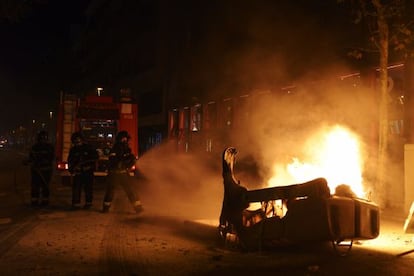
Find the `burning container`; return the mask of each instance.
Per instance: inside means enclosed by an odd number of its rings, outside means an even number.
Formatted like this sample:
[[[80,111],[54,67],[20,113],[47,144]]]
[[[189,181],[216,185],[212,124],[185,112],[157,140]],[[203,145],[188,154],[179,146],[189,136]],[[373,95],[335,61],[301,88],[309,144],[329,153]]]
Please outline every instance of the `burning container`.
[[[353,240],[375,239],[379,234],[379,222],[380,216],[378,206],[371,202],[348,196],[331,195],[327,181],[323,178],[319,178],[303,183],[248,191],[235,180],[233,169],[235,159],[236,149],[227,147],[223,154],[223,173],[224,195],[223,206],[220,218],[219,230],[221,237],[226,238],[230,232],[232,237],[236,236],[240,245],[246,249],[260,248],[277,244],[331,241],[335,248],[346,242],[348,246],[347,252],[351,249]],[[276,201],[281,201],[287,210],[283,215],[275,210]],[[260,208],[251,211],[248,207],[253,203],[260,203]]]

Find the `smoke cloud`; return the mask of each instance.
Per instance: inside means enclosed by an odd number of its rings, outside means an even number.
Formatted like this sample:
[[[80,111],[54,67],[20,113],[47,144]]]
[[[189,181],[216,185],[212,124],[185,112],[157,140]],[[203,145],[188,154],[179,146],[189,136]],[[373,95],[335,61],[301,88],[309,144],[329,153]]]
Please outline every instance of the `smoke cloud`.
[[[218,218],[223,196],[223,189],[221,173],[221,153],[226,146],[235,146],[239,151],[237,162],[235,166],[236,178],[249,189],[266,187],[269,179],[274,176],[273,166],[286,167],[292,160],[292,156],[304,160],[312,160],[312,154],[318,151],[318,141],[310,140],[318,134],[335,125],[342,125],[358,135],[361,143],[361,150],[365,161],[364,178],[369,181],[374,175],[374,171],[368,167],[370,163],[369,146],[373,146],[372,128],[375,124],[375,104],[369,91],[359,81],[359,76],[345,80],[338,79],[315,83],[304,80],[297,83],[306,83],[310,85],[294,86],[288,91],[254,91],[250,94],[249,117],[242,125],[233,128],[225,135],[221,132],[213,136],[222,138],[222,141],[214,140],[212,153],[190,151],[186,153],[178,153],[173,142],[167,142],[150,150],[142,156],[138,162],[139,170],[146,179],[145,200],[156,202],[161,211],[193,218],[201,217]],[[240,110],[241,106],[234,105],[235,117]],[[287,185],[292,183],[282,183]]]
[[[196,155],[184,153],[178,153],[173,145],[167,142],[152,149],[143,155],[137,162],[138,168],[143,179],[139,181],[142,188],[142,196],[144,204],[157,213],[172,216],[184,217],[188,219],[196,219],[205,218],[218,220],[223,194],[223,188],[221,176],[221,164],[219,156],[209,157],[206,155]]]
[[[376,146],[377,110],[376,97],[360,75],[356,73],[343,58],[346,46],[340,45],[353,34],[339,30],[338,25],[344,24],[344,13],[334,13],[316,18],[313,13],[318,9],[313,1],[310,9],[299,9],[282,0],[276,5],[268,1],[237,1],[237,5],[219,2],[194,11],[193,18],[185,17],[191,23],[186,30],[185,54],[180,60],[179,73],[171,96],[180,105],[195,101],[202,104],[212,101],[219,103],[226,98],[238,99],[242,95],[248,95],[248,105],[242,106],[235,103],[234,116],[248,113],[248,120],[224,133],[220,132],[212,135],[219,138],[213,142],[213,153],[193,153],[178,154],[170,143],[166,143],[151,150],[142,156],[138,163],[139,169],[147,180],[146,197],[153,202],[163,202],[164,209],[174,213],[181,213],[193,217],[201,216],[218,217],[223,193],[221,174],[221,153],[226,146],[234,146],[239,150],[238,159],[235,167],[236,177],[249,189],[264,187],[273,173],[273,167],[278,164],[282,167],[291,161],[292,157],[311,159],[310,153],[318,150],[318,143],[310,144],[309,140],[316,133],[335,125],[342,125],[357,134],[361,140],[361,150],[364,156],[364,178],[370,186],[375,176],[372,152]]]

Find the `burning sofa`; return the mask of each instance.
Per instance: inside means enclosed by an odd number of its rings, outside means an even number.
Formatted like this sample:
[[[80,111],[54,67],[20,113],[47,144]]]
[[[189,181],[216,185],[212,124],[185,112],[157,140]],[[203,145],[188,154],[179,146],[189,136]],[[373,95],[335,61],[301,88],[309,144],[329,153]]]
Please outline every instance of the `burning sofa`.
[[[264,247],[287,244],[330,241],[339,253],[346,254],[351,249],[353,240],[375,239],[379,234],[379,206],[365,200],[356,198],[352,193],[344,192],[335,195],[331,195],[327,182],[324,178],[318,178],[304,183],[284,186],[252,190],[248,190],[236,180],[233,170],[236,158],[237,150],[230,146],[223,151],[223,168],[222,172],[224,188],[224,195],[222,209],[220,216],[219,234],[226,243],[235,244],[246,250],[260,249]],[[281,208],[276,206],[275,201],[281,202],[286,211],[281,213]],[[260,208],[252,210],[248,208],[252,203],[259,204]]]

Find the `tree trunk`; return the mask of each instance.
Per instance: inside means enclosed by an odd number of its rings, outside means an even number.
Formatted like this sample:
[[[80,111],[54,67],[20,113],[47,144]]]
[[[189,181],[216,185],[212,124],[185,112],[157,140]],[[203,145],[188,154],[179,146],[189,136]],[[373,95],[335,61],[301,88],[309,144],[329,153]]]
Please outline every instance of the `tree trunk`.
[[[377,10],[377,22],[379,34],[379,42],[378,40],[380,56],[379,81],[380,96],[379,109],[379,133],[378,156],[378,162],[376,188],[375,195],[376,193],[377,202],[381,207],[385,207],[387,204],[387,186],[386,172],[387,164],[388,140],[388,130],[389,126],[388,117],[388,104],[389,100],[388,81],[388,57],[389,35],[389,27],[384,14],[384,8],[379,1],[373,0],[373,3]]]
[[[404,73],[405,86],[404,97],[404,138],[406,139],[406,143],[410,144],[414,144],[414,103],[414,58],[409,56],[405,58],[404,65],[405,68]]]

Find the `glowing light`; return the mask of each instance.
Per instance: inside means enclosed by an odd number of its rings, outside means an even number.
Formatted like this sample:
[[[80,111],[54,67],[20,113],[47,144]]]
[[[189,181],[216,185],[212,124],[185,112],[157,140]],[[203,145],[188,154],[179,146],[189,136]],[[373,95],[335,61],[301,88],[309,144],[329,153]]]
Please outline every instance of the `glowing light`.
[[[306,156],[308,156],[306,161],[302,161],[297,157],[293,157],[289,164],[275,164],[274,168],[274,175],[268,182],[269,186],[277,186],[295,183],[305,182],[318,177],[323,177],[327,179],[331,193],[334,193],[336,187],[341,184],[346,184],[350,186],[353,191],[358,197],[365,198],[363,187],[362,169],[363,165],[360,142],[358,137],[352,132],[346,128],[341,126],[335,126],[327,130],[324,129],[317,133],[306,142],[305,146],[307,151]]]

